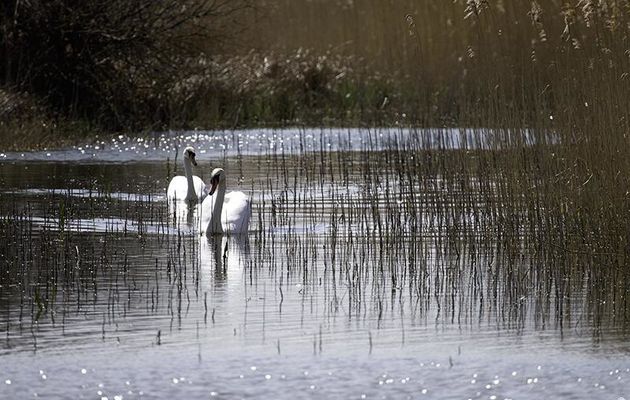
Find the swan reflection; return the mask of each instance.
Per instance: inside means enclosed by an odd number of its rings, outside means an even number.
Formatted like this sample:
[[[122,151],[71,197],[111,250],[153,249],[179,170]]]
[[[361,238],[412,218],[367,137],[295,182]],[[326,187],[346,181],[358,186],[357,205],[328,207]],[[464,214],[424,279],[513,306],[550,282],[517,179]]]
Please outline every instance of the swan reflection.
[[[228,281],[228,277],[230,278],[241,277],[246,265],[250,258],[250,247],[248,235],[218,235],[208,236],[200,235],[199,258],[199,263],[202,275],[202,283],[208,285],[221,286]],[[240,280],[232,280],[236,283]]]
[[[201,204],[197,203],[191,203],[176,201],[170,201],[169,199],[168,204],[169,221],[172,226],[179,230],[199,232],[200,227]]]

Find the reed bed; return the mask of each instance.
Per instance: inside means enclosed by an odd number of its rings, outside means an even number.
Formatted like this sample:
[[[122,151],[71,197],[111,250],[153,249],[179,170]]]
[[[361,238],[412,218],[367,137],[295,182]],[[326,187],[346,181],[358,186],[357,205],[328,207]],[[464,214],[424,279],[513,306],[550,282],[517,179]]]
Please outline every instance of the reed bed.
[[[612,317],[605,323],[626,327],[628,322],[626,269],[622,249],[612,250],[612,243],[594,239],[576,238],[567,232],[575,221],[568,211],[559,215],[549,212],[534,189],[530,196],[512,190],[503,180],[503,171],[483,164],[490,157],[514,157],[513,152],[455,151],[431,151],[406,148],[383,152],[324,153],[299,159],[295,167],[304,181],[316,183],[317,190],[297,196],[301,202],[285,192],[300,193],[299,186],[287,189],[281,179],[276,190],[271,182],[265,192],[275,194],[270,223],[290,227],[281,240],[290,244],[285,255],[287,277],[293,266],[301,272],[302,283],[316,290],[324,282],[335,282],[329,300],[331,309],[347,308],[345,314],[383,318],[383,312],[411,303],[418,317],[437,310],[440,318],[457,323],[486,319],[502,327],[527,328],[533,323],[537,327],[561,327],[590,320],[600,330],[602,320],[589,313],[595,305]],[[253,265],[273,268],[281,254],[264,254]],[[317,226],[326,226],[325,232],[317,233]],[[266,248],[266,241],[262,238],[259,246]],[[317,251],[320,242],[323,250]]]
[[[387,88],[380,92],[380,109],[393,111],[390,117],[399,124],[434,128],[450,126],[497,129],[502,134],[497,143],[522,144],[521,130],[526,129],[535,137],[536,145],[520,151],[477,153],[478,163],[470,163],[502,177],[498,183],[508,191],[521,194],[531,205],[533,213],[545,207],[547,217],[572,220],[565,225],[571,232],[564,231],[566,240],[597,241],[604,253],[625,254],[627,249],[628,203],[628,118],[628,46],[627,23],[630,16],[625,5],[612,1],[580,1],[560,2],[549,0],[514,3],[499,1],[456,1],[439,3],[416,0],[389,2],[374,1],[352,2],[322,0],[313,2],[278,1],[266,2],[268,13],[261,13],[255,33],[261,47],[271,46],[288,50],[303,48],[359,59],[381,74]],[[346,96],[356,97],[356,93],[348,89]]]
[[[78,338],[87,333],[103,339],[117,336],[119,322],[138,312],[152,314],[159,312],[168,312],[174,321],[181,317],[183,304],[190,301],[188,285],[198,280],[197,243],[190,234],[169,225],[169,211],[149,196],[111,197],[109,192],[96,191],[89,193],[58,193],[27,197],[15,196],[11,202],[2,202],[0,228],[4,239],[1,250],[2,274],[0,278],[3,330],[6,335],[5,349],[12,348],[38,350],[38,336],[51,340],[50,334]],[[96,321],[97,331],[93,325],[82,334],[81,320]],[[155,256],[154,249],[156,245],[164,249],[160,257]],[[145,267],[149,261],[154,268],[137,268],[138,259]],[[137,328],[132,334],[140,334],[143,328]],[[161,287],[161,280],[167,282]]]
[[[205,124],[219,117],[235,124],[284,115],[283,122],[303,123],[299,112],[317,109],[317,122],[353,109],[377,116],[369,122],[440,128],[455,126],[472,127],[474,140],[456,149],[439,142],[427,147],[432,137],[419,129],[408,139],[394,132],[383,138],[378,129],[365,129],[364,148],[333,152],[325,150],[287,154],[275,148],[262,155],[224,160],[235,175],[246,177],[248,172],[265,171],[241,184],[251,192],[255,208],[249,246],[241,277],[245,286],[264,299],[263,322],[272,298],[280,314],[299,301],[303,320],[315,314],[321,327],[313,331],[314,351],[321,351],[321,337],[340,314],[372,332],[394,319],[412,325],[438,322],[466,327],[485,325],[522,332],[535,328],[587,332],[598,340],[613,332],[626,339],[630,320],[628,250],[630,246],[629,192],[627,50],[628,10],[615,2],[558,2],[549,0],[524,3],[477,1],[432,2],[414,1],[352,3],[323,1],[271,1],[266,13],[253,17],[260,50],[274,52],[279,61],[249,52],[230,59],[251,59],[254,67],[223,71],[224,85],[207,87],[233,88],[225,82],[249,82],[237,96],[230,90],[206,103]],[[59,313],[75,313],[74,302],[102,301],[103,337],[133,304],[142,304],[148,312],[170,314],[174,326],[186,323],[189,307],[197,309],[199,322],[214,323],[217,304],[207,302],[198,237],[171,219],[163,202],[121,200],[103,196],[89,201],[57,195],[31,206],[2,197],[0,233],[11,240],[0,243],[0,287],[7,338],[23,326],[12,317],[17,309],[30,325]],[[146,240],[157,241],[163,252],[135,253],[137,263],[151,257],[152,269],[136,276],[126,248],[143,249]],[[123,222],[98,233],[69,229],[71,222],[112,216]],[[374,81],[342,78],[365,73],[330,61],[348,56],[373,70]],[[285,82],[270,105],[246,94],[270,91]],[[217,268],[231,253],[219,247],[210,263]],[[303,54],[298,69],[282,59],[282,54]],[[226,280],[222,267],[213,269],[215,281]],[[57,298],[73,294],[72,307]],[[160,345],[164,333],[148,332]],[[288,297],[299,283],[298,298]],[[84,247],[85,236],[98,239]],[[386,140],[386,151],[375,144]]]
[[[79,317],[97,323],[87,328],[94,340],[130,340],[133,335],[157,346],[169,340],[169,329],[146,325],[135,328],[122,328],[139,315],[167,317],[171,330],[197,331],[225,323],[220,294],[226,279],[239,279],[249,294],[242,300],[246,315],[252,297],[263,302],[249,324],[266,333],[287,312],[290,322],[298,311],[301,321],[315,319],[313,351],[325,351],[325,339],[340,317],[371,333],[395,325],[401,341],[411,340],[405,329],[433,324],[471,329],[487,326],[519,333],[548,329],[592,335],[596,339],[626,336],[630,315],[627,296],[630,281],[619,239],[604,242],[592,228],[593,216],[572,214],[570,209],[550,210],[537,173],[521,183],[532,190],[514,190],[504,165],[535,157],[536,146],[496,150],[425,148],[417,136],[406,137],[397,131],[372,131],[362,150],[328,152],[323,141],[321,151],[290,154],[271,148],[267,154],[223,160],[236,182],[239,175],[246,177],[241,183],[252,195],[254,207],[251,230],[244,244],[219,242],[197,235],[195,223],[174,220],[166,203],[149,195],[124,197],[108,191],[53,193],[24,199],[21,195],[2,195],[0,230],[7,240],[0,243],[2,266],[0,285],[2,325],[6,335],[3,346],[37,349],[50,331],[73,331]],[[241,257],[239,269],[229,269],[230,257]],[[390,143],[387,150],[373,150],[377,141]]]

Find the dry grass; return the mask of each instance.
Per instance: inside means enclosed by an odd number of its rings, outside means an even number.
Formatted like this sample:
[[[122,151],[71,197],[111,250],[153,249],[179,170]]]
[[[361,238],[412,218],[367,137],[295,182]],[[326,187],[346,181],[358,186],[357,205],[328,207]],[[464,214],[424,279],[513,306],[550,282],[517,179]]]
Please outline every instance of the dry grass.
[[[401,91],[390,98],[392,108],[409,112],[408,121],[424,126],[452,125],[491,128],[528,128],[537,138],[538,144],[530,149],[511,153],[491,152],[478,155],[479,163],[491,167],[479,173],[497,173],[506,190],[531,202],[532,212],[544,208],[546,218],[558,218],[564,236],[572,240],[598,243],[606,253],[626,254],[630,240],[628,233],[630,150],[629,136],[630,104],[628,41],[630,11],[625,3],[614,1],[580,1],[560,2],[552,0],[517,2],[476,0],[441,2],[415,0],[350,2],[322,1],[266,1],[255,31],[259,46],[285,49],[310,48],[359,58],[376,71],[395,78]],[[503,141],[517,144],[520,139],[505,133]]]
[[[464,326],[486,322],[497,327],[521,329],[554,327],[598,336],[612,326],[625,341],[630,323],[630,271],[627,262],[630,251],[630,145],[628,137],[630,59],[627,54],[630,11],[616,1],[520,2],[471,0],[446,2],[365,0],[360,2],[279,0],[261,4],[246,41],[259,51],[215,58],[167,92],[192,107],[178,123],[202,126],[287,123],[396,123],[437,127],[448,125],[475,127],[478,135],[497,137],[488,149],[432,150],[403,143],[384,152],[370,147],[348,154],[322,151],[291,157],[276,153],[260,158],[260,168],[268,168],[268,180],[256,182],[252,259],[244,273],[251,288],[260,276],[277,276],[282,311],[282,284],[298,282],[307,287],[301,299],[318,298],[309,291],[325,290],[323,307],[345,316],[372,317],[380,323],[389,313],[407,321],[421,321],[433,310],[440,319]],[[59,226],[44,232],[35,242],[46,249],[32,249],[32,212],[4,203],[0,229],[10,240],[0,246],[7,267],[0,277],[0,286],[19,291],[18,301],[27,305],[33,325],[52,306],[57,292],[52,289],[77,282],[77,295],[96,295],[97,277],[102,275],[100,298],[107,297],[106,315],[118,303],[118,286],[108,279],[112,269],[106,248],[120,231],[78,253],[80,234],[64,231],[63,218],[50,219]],[[158,291],[159,279],[151,275],[143,295],[149,310],[167,307],[170,315],[186,314],[171,305],[200,300],[198,263],[190,262],[197,243],[179,233],[151,238],[167,250],[154,269],[167,270],[167,290]],[[168,225],[164,204],[118,205],[127,222],[154,215],[147,225]],[[76,200],[52,198],[43,215],[64,215],[81,214]],[[123,291],[138,290],[129,272],[127,258],[118,255]],[[39,265],[47,265],[36,284],[25,290],[20,286]],[[117,209],[107,199],[96,201],[105,210]],[[534,142],[524,146],[523,133],[533,134]],[[130,245],[141,248],[140,234]],[[326,226],[324,234],[315,232],[315,226]],[[424,133],[418,130],[416,139],[422,143]]]
[[[191,73],[164,89],[165,109],[172,127],[192,128],[222,126],[304,124],[404,124],[420,126],[466,126],[498,129],[501,142],[519,146],[521,138],[510,134],[526,127],[537,138],[536,145],[524,150],[482,152],[475,157],[480,168],[466,173],[497,176],[505,192],[528,203],[540,216],[557,222],[557,232],[550,223],[545,234],[566,240],[596,243],[600,251],[609,254],[626,254],[630,239],[628,209],[630,158],[628,132],[630,90],[628,82],[630,59],[627,55],[630,14],[627,7],[615,1],[577,1],[561,3],[551,0],[529,2],[477,1],[430,2],[417,0],[348,2],[331,0],[305,1],[264,1],[240,20],[249,23],[251,29],[240,38],[244,55],[234,51],[220,57],[196,59]]]

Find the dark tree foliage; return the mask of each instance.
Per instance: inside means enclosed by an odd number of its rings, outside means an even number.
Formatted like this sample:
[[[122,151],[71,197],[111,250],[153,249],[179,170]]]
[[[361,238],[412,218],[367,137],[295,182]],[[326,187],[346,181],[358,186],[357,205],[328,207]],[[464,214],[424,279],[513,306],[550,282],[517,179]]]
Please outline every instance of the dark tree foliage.
[[[221,43],[238,22],[238,12],[248,6],[248,0],[3,0],[0,4],[0,84],[13,87],[42,97],[60,113],[96,122],[109,129],[132,129],[144,126],[158,126],[168,123],[173,114],[172,103],[167,94],[177,82],[192,73],[193,59],[216,48],[217,43]]]

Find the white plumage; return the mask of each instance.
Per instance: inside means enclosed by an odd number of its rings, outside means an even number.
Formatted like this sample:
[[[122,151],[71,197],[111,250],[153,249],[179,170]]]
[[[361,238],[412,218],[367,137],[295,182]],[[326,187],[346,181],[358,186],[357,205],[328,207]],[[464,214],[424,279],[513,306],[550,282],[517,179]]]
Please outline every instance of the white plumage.
[[[211,188],[209,194],[202,203],[201,218],[201,231],[207,233],[205,235],[227,233],[246,233],[248,230],[249,222],[251,215],[251,208],[250,201],[247,195],[238,191],[232,192],[225,194],[226,186],[225,173],[223,169],[218,168],[212,171],[211,180]]]
[[[184,151],[183,163],[184,163],[185,176],[175,176],[170,182],[167,191],[167,197],[169,200],[190,201],[201,201],[208,195],[208,189],[202,179],[192,174],[192,166],[196,164],[194,148],[188,146]]]

